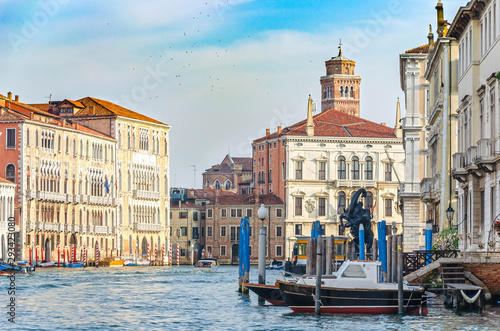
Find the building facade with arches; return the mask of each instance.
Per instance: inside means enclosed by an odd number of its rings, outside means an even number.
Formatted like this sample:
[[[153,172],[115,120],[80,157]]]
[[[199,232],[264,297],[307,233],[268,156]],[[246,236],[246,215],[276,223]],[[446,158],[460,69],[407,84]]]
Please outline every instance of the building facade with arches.
[[[8,225],[9,219],[15,218],[14,202],[15,198],[16,184],[12,183],[11,181],[4,178],[0,177],[0,260],[8,261],[8,241],[10,230]]]

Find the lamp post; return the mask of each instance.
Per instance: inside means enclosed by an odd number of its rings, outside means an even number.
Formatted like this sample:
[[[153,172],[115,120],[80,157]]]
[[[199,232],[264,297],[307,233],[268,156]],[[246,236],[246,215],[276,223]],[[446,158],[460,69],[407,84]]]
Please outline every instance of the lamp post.
[[[454,210],[451,206],[451,202],[450,201],[448,209],[446,211],[446,215],[449,223],[449,227],[451,228],[452,222],[454,215]]]
[[[265,284],[265,271],[266,249],[266,230],[263,224],[265,219],[268,215],[268,212],[263,203],[260,207],[258,210],[258,218],[262,221],[261,226],[259,230],[259,244],[258,267],[259,272],[258,281],[259,284]]]

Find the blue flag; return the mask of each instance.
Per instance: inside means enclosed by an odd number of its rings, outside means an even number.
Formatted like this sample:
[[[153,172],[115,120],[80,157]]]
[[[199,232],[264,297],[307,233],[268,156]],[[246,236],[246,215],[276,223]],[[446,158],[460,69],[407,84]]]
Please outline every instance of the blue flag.
[[[106,193],[109,194],[109,184],[107,178],[104,184],[104,185],[106,189]]]

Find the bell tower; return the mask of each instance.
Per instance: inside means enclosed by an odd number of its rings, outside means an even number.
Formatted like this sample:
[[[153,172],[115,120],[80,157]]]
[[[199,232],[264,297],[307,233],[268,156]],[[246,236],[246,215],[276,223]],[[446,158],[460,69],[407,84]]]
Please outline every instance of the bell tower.
[[[355,61],[349,59],[343,56],[341,48],[342,44],[340,40],[338,48],[339,52],[337,57],[333,57],[329,60],[325,62],[326,71],[326,75],[320,78],[322,100],[321,103],[321,112],[334,108],[333,109],[347,113],[347,114],[360,117],[360,87],[361,77],[355,74]]]

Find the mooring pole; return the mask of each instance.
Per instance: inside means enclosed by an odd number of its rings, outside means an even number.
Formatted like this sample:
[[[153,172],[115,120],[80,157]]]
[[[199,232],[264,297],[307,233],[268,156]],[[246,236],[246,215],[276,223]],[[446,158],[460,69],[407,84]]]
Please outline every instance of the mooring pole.
[[[386,221],[382,221],[377,223],[378,232],[378,236],[379,260],[380,260],[382,264],[382,268],[381,275],[384,282],[387,282],[387,249],[386,226]]]
[[[392,277],[392,262],[393,264],[392,257],[392,242],[393,238],[390,234],[387,238],[387,280],[385,280],[389,283],[391,283],[393,282]]]
[[[397,236],[395,235],[393,235],[392,244],[392,277],[391,275],[393,283],[394,282],[397,282],[397,266],[398,268],[397,262],[398,264],[397,255],[398,252],[397,247]]]
[[[427,223],[425,227],[425,249],[428,251],[432,250],[432,223]],[[426,257],[426,265],[430,264],[429,254]]]
[[[321,286],[322,264],[322,236],[318,234],[317,238],[317,242],[316,261],[317,261],[316,266],[316,292],[315,313],[316,315],[320,315],[321,297]]]
[[[332,263],[333,257],[334,251],[333,253],[334,247],[334,238],[333,236],[330,236],[326,237],[326,257],[325,270],[324,274],[329,275],[332,273]]]
[[[366,260],[365,253],[365,246],[366,248],[365,241],[365,233],[363,224],[360,224],[359,229],[359,252],[360,252],[359,256],[359,260],[363,261]]]
[[[397,238],[397,258],[398,264],[397,262],[398,268],[398,313],[400,314],[404,313],[404,302],[403,281],[403,251],[402,247],[403,245],[402,238],[403,240],[402,235],[398,235]]]
[[[316,266],[315,260],[316,262],[316,252],[317,242],[315,238],[309,238],[308,241],[306,249],[306,254],[307,258],[306,265],[306,275],[314,275],[316,270]]]

